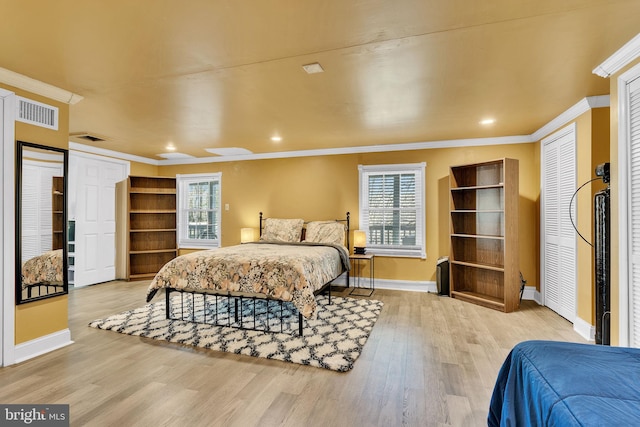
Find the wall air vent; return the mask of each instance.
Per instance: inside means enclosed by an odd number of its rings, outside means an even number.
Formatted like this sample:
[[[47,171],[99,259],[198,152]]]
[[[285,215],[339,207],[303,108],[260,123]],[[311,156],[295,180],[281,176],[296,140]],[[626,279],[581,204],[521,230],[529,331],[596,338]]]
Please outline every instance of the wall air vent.
[[[16,95],[17,105],[17,109],[16,120],[22,122],[54,130],[58,130],[58,108],[22,97]]]

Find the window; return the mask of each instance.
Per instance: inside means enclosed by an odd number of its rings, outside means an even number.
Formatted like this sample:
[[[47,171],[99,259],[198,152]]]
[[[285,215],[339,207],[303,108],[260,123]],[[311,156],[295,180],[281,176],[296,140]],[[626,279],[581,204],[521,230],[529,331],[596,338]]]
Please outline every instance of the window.
[[[178,214],[178,223],[179,247],[202,248],[220,247],[221,213],[220,203],[221,197],[221,173],[209,174],[177,175],[179,205]]]
[[[417,257],[426,258],[424,231],[424,183],[425,163],[418,164],[359,166],[360,192],[359,224],[361,229],[367,232],[367,252],[379,255]]]

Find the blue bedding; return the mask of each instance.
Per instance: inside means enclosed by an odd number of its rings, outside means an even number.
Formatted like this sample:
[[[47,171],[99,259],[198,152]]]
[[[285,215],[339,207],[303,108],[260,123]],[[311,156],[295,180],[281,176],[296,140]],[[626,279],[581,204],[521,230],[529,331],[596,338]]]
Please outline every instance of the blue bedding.
[[[545,341],[526,341],[515,346],[507,357],[498,375],[491,400],[488,418],[488,426],[623,426],[640,425],[640,349]]]

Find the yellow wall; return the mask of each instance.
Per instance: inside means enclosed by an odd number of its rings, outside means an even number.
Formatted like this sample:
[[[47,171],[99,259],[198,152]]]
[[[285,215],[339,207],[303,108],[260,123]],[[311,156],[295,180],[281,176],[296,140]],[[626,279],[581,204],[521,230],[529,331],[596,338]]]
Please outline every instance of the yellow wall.
[[[592,247],[575,233],[577,263],[576,278],[577,282],[576,297],[576,314],[582,319],[593,324],[593,288],[592,284],[594,279],[593,266]],[[592,123],[590,110],[579,117],[576,121],[576,188],[593,177],[591,165],[591,129]],[[593,242],[593,229],[592,224],[593,218],[592,195],[589,184],[576,195],[574,202],[575,210],[574,221],[579,232],[589,242]]]
[[[158,167],[154,165],[143,163],[131,161],[130,164],[130,176],[158,176]]]
[[[591,145],[591,163],[590,176],[595,177],[595,169],[597,165],[610,161],[610,112],[609,108],[600,108],[592,110]],[[590,251],[591,260],[592,262],[591,267],[592,276],[589,299],[579,293],[578,298],[578,315],[583,319],[588,321],[589,317],[585,317],[590,308],[592,316],[590,324],[595,325],[595,266],[594,251]],[[600,179],[591,184],[591,191],[592,195],[589,201],[591,209],[592,219],[590,230],[594,230],[595,225],[593,215],[593,197],[599,191],[607,187]],[[590,239],[593,243],[594,238]]]
[[[68,299],[65,295],[31,303],[17,305],[15,313],[15,344],[23,343],[68,328]],[[11,91],[23,97],[57,107],[59,111],[59,127],[57,131],[19,122],[16,122],[15,135],[18,140],[49,146],[68,149],[69,121],[69,105],[65,104],[12,87],[0,84],[1,87]]]
[[[15,344],[27,342],[68,328],[68,295],[64,295],[43,300],[36,301],[16,306]]]
[[[539,158],[536,154],[536,143],[476,147],[454,148],[310,157],[159,167],[159,175],[166,176],[191,173],[222,172],[222,205],[229,204],[229,210],[222,213],[222,245],[227,246],[239,243],[241,227],[258,228],[258,214],[261,210],[268,217],[299,217],[309,220],[342,218],[347,211],[351,212],[351,230],[358,229],[358,165],[410,163],[426,162],[426,223],[427,259],[380,257],[376,258],[376,277],[382,279],[416,281],[435,281],[436,258],[449,254],[448,174],[449,166],[507,157],[520,159],[520,225],[519,229],[521,270],[531,286],[538,284],[538,213],[537,206],[539,195]]]
[[[595,177],[594,172],[596,165],[609,160],[609,108],[600,108],[588,111],[577,120],[577,182],[578,186]],[[595,268],[593,247],[586,243],[581,238],[577,238],[577,313],[578,317],[594,325],[595,321]],[[594,244],[594,229],[593,198],[596,192],[604,188],[602,181],[598,180],[584,187],[578,194],[575,201],[576,205],[577,228],[588,242]]]

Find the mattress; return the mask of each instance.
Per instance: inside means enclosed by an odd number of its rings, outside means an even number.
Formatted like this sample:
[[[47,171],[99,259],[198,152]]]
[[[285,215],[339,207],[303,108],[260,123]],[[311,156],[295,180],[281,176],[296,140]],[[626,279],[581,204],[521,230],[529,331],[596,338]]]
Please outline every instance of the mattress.
[[[202,292],[212,291],[219,292],[253,294],[283,301],[291,301],[305,318],[313,318],[318,310],[314,293],[333,280],[350,267],[347,249],[340,245],[309,243],[276,243],[255,242],[211,250],[200,251],[180,256],[172,260],[162,267],[150,284],[147,293],[147,301],[151,300],[159,288],[169,288],[187,291]]]
[[[640,349],[591,345],[574,343],[545,341],[526,341],[515,346],[506,359],[499,373],[492,396],[488,418],[488,426],[621,426],[640,425]]]

